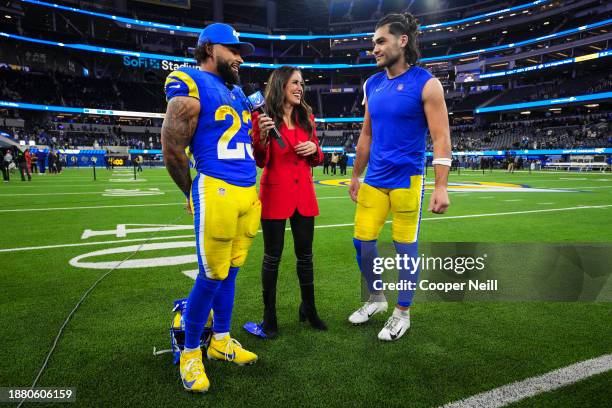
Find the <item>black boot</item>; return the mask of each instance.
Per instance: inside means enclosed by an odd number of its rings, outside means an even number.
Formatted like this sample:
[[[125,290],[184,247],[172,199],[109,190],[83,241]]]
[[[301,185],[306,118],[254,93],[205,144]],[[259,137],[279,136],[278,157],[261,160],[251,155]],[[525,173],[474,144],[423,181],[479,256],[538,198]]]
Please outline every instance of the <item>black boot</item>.
[[[276,337],[278,332],[277,318],[276,313],[276,291],[265,291],[264,289],[263,293],[264,307],[263,320],[261,326],[266,335],[267,338],[272,339]]]
[[[268,338],[272,338],[276,337],[278,330],[276,311],[276,288],[280,258],[264,254],[262,269],[262,278],[263,296],[264,308],[263,319],[261,326]]]
[[[301,296],[302,302],[299,307],[299,318],[302,323],[307,319],[312,327],[318,330],[327,330],[326,324],[322,321],[318,315],[315,305],[313,270],[312,254],[307,255],[298,256],[297,263],[297,273],[300,284]]]

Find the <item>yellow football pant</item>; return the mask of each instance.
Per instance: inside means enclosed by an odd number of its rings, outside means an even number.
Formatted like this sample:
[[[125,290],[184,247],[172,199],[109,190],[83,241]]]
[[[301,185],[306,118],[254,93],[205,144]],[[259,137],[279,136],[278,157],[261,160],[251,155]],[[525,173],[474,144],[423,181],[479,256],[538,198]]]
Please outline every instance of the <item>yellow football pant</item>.
[[[363,241],[369,241],[377,239],[390,211],[393,215],[392,222],[392,236],[394,241],[402,243],[412,243],[417,241],[420,223],[424,184],[424,177],[420,175],[411,176],[410,188],[399,188],[395,189],[379,188],[363,183],[359,189],[355,217],[354,237]]]
[[[247,187],[236,186],[203,174],[198,174],[193,182],[190,200],[194,216],[194,223],[199,270],[209,279],[224,280],[227,276],[230,267],[239,267],[244,264],[248,251],[260,225],[261,206],[255,186]]]

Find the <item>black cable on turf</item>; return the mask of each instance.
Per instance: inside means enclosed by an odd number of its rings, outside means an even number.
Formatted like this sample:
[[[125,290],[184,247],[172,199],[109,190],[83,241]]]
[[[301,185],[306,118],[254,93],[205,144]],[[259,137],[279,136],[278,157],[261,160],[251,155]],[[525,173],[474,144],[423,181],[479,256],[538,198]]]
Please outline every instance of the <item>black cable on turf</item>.
[[[73,308],[61,326],[45,359],[41,367],[30,388],[31,391],[35,388],[38,381],[46,368],[51,357],[62,335],[65,328],[74,314],[87,297],[100,282],[125,262],[130,259],[139,252],[142,247],[149,242],[158,233],[163,230],[163,226],[154,232],[131,253],[126,257],[96,280],[89,289],[88,288]],[[182,214],[165,225],[171,225],[185,216]],[[27,398],[23,398],[16,408],[20,408]]]

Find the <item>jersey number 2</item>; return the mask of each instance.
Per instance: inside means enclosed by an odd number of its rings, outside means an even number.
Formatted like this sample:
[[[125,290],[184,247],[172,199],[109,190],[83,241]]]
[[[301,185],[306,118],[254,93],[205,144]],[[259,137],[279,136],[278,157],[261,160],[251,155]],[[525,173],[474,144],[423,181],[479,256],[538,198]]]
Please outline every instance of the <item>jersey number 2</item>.
[[[231,116],[232,120],[230,127],[224,132],[218,142],[217,149],[218,159],[245,159],[247,154],[253,159],[252,145],[241,142],[236,143],[236,148],[229,148],[229,144],[232,138],[234,138],[240,129],[243,123],[248,124],[251,119],[251,114],[247,111],[242,111],[242,119],[235,109],[227,105],[222,105],[215,111],[215,121],[222,121],[226,120],[227,116]],[[249,130],[249,135],[251,134],[251,130]]]

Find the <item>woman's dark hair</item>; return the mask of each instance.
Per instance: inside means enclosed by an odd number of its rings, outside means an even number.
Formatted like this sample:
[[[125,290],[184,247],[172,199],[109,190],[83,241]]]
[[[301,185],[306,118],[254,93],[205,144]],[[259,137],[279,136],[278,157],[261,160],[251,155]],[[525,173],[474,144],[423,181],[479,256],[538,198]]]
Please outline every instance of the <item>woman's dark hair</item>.
[[[283,66],[271,72],[265,91],[265,101],[268,113],[279,130],[283,122],[284,109],[283,108],[285,89],[288,84],[290,78],[294,72],[300,72],[302,71],[294,67],[287,66]],[[310,119],[312,113],[312,109],[306,102],[304,98],[305,90],[300,101],[300,105],[294,106],[293,113],[293,118],[299,127],[304,130],[312,137],[313,129],[313,125]]]
[[[385,16],[378,21],[376,28],[377,29],[385,25],[389,25],[389,32],[395,36],[408,35],[408,42],[404,50],[406,62],[414,66],[418,62],[420,55],[417,42],[417,38],[419,31],[417,19],[410,13],[397,14],[393,13]]]

